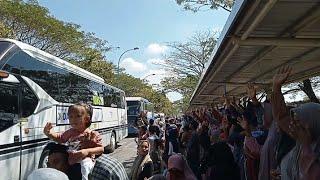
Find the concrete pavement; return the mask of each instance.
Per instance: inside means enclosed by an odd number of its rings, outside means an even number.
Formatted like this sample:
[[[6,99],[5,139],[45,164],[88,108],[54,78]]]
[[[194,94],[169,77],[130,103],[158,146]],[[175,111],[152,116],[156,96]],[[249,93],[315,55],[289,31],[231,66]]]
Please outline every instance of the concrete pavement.
[[[129,174],[134,161],[136,156],[137,156],[137,146],[134,140],[134,138],[130,137],[124,139],[118,143],[118,147],[114,152],[109,154],[110,155],[120,161],[124,166],[128,174]]]

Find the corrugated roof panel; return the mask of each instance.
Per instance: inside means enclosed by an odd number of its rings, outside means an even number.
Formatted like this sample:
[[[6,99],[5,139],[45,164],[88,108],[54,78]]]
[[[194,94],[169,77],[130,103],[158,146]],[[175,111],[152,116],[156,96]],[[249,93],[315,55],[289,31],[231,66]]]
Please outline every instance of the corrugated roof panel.
[[[222,96],[226,90],[228,95],[239,95],[245,93],[245,83],[254,81],[254,83],[262,85],[271,82],[274,74],[280,66],[288,65],[292,65],[295,70],[291,77],[292,81],[320,74],[320,60],[315,58],[320,58],[320,2],[316,0],[264,0],[262,1],[244,1],[237,3],[226,24],[222,38],[219,42],[219,46],[207,65],[206,69],[190,101],[192,105],[194,100],[199,101],[198,97],[206,96],[211,98]],[[225,85],[220,85],[223,81]]]

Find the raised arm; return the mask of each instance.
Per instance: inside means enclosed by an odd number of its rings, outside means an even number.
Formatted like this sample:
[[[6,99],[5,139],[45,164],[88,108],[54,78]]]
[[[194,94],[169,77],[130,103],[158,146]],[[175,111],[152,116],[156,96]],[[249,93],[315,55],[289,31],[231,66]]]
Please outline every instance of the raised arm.
[[[290,116],[289,111],[286,106],[281,90],[282,85],[285,83],[290,74],[292,69],[289,67],[282,67],[284,68],[280,68],[276,75],[274,76],[273,81],[273,90],[271,103],[272,105],[272,110],[274,119],[278,122],[279,127],[288,134],[290,134],[289,126],[290,122]]]
[[[48,122],[45,126],[43,131],[46,136],[50,138],[50,139],[59,143],[62,143],[61,136],[59,133],[54,132],[52,128],[53,128],[52,123]]]
[[[254,105],[258,105],[259,103],[258,99],[256,97],[256,90],[253,84],[252,83],[248,83],[247,88],[247,93],[249,97],[252,101],[252,102]]]

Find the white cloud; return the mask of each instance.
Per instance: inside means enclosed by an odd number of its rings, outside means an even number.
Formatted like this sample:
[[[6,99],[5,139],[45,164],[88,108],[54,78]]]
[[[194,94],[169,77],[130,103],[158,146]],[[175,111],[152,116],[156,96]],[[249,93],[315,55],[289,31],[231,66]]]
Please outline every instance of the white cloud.
[[[162,45],[155,43],[151,43],[153,44],[149,44],[146,50],[147,54],[155,56],[161,55],[165,53],[167,51],[168,47],[166,45]]]
[[[136,60],[132,58],[125,58],[125,59],[121,61],[120,66],[121,68],[125,68],[126,70],[126,72],[130,73],[134,73],[141,72],[145,71],[147,68],[144,64],[139,62]]]
[[[154,64],[158,65],[159,64],[163,64],[164,62],[164,60],[159,58],[152,58],[146,61],[148,62],[146,63],[150,64]]]
[[[166,77],[166,71],[162,69],[151,69],[147,71],[141,78],[143,78],[148,81],[149,84],[160,84],[161,80],[165,77]],[[155,74],[156,75],[151,75],[151,74]]]
[[[168,99],[172,102],[182,99],[182,94],[181,94],[177,92],[170,92],[166,94],[167,98],[170,98]]]
[[[159,88],[160,83],[163,78],[170,76],[172,76],[173,75],[169,72],[163,69],[150,69],[144,74],[140,78],[145,80],[155,89]],[[169,92],[171,93],[167,93],[166,95],[172,103],[173,102],[179,100],[183,97],[182,96],[180,93],[176,92]],[[156,75],[151,75],[154,74]]]

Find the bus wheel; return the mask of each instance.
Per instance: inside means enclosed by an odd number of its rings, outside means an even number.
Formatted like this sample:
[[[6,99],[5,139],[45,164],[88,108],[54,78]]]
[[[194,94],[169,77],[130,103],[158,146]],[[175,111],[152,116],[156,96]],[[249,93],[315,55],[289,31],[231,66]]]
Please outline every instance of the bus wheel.
[[[113,131],[110,138],[110,144],[105,148],[107,149],[105,149],[107,153],[111,153],[115,151],[113,150],[115,150],[117,145],[116,140],[116,135]]]
[[[44,149],[44,150],[41,155],[38,166],[38,168],[47,168],[48,159],[49,155],[49,149]]]

